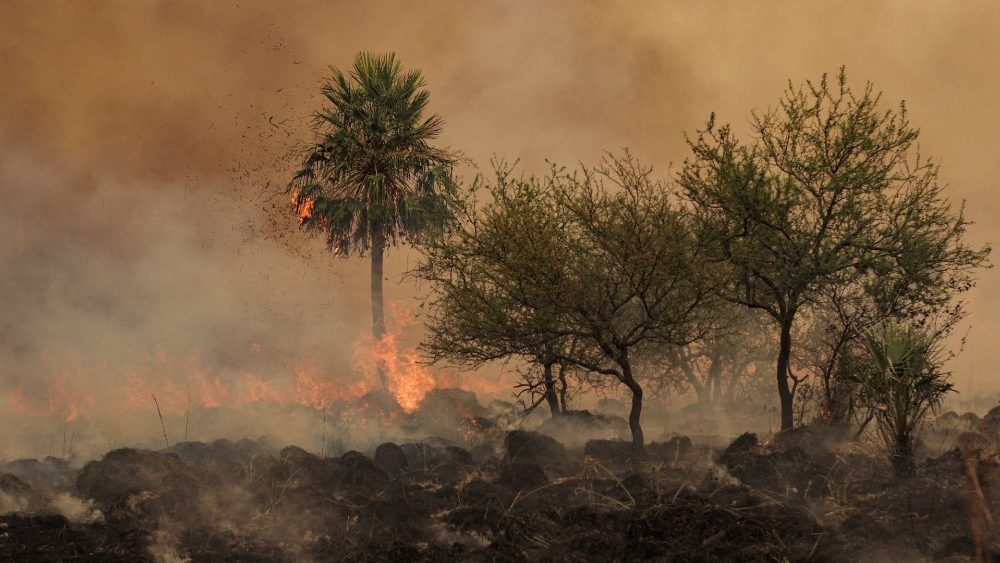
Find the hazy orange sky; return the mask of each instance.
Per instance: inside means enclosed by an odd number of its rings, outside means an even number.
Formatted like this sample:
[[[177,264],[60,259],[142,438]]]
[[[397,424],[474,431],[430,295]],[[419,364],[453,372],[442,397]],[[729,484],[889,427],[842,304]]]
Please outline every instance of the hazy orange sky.
[[[0,4],[0,195],[0,296],[0,381],[25,386],[72,358],[86,364],[122,361],[154,349],[198,354],[219,369],[277,369],[302,346],[312,346],[320,360],[349,370],[349,343],[369,326],[366,263],[336,261],[289,223],[271,222],[285,197],[268,198],[287,177],[286,151],[307,138],[308,115],[320,107],[319,84],[329,65],[344,67],[360,50],[395,51],[406,66],[423,70],[431,91],[431,109],[446,120],[441,141],[486,167],[492,154],[521,159],[524,169],[535,170],[548,158],[562,163],[592,162],[604,152],[626,146],[664,175],[687,155],[683,134],[700,126],[711,111],[745,132],[750,111],[776,104],[788,79],[798,82],[846,66],[851,84],[872,80],[890,105],[905,98],[924,153],[938,158],[953,201],[966,200],[973,244],[998,241],[1000,113],[1000,2],[979,2],[482,2],[6,1]],[[984,271],[970,301],[968,346],[953,366],[960,391],[1000,390],[993,372],[1000,349],[1000,271]],[[388,297],[402,299],[415,294],[410,285],[394,285],[413,255],[398,249],[390,254]],[[260,342],[267,359],[248,359],[251,342]]]

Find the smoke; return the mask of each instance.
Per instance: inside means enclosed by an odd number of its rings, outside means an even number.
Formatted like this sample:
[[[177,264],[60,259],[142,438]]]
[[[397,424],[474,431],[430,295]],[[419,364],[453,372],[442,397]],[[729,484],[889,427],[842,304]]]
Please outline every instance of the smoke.
[[[0,491],[0,515],[23,511],[27,509],[29,505],[29,501],[26,498],[18,496],[10,495]]]
[[[70,522],[87,524],[102,521],[103,515],[99,509],[94,508],[94,504],[92,500],[82,500],[64,492],[54,494],[50,502],[50,504],[53,510],[67,518]]]
[[[336,261],[285,217],[286,198],[278,193],[292,169],[287,152],[308,138],[309,116],[322,103],[317,88],[329,65],[345,67],[358,50],[395,51],[407,67],[423,69],[431,90],[431,109],[446,119],[442,141],[484,165],[494,153],[521,159],[524,170],[538,170],[547,158],[572,165],[626,145],[663,175],[686,155],[683,132],[693,132],[712,110],[741,129],[750,110],[776,103],[787,78],[797,82],[846,65],[852,83],[873,80],[890,103],[906,97],[926,153],[941,156],[954,199],[968,198],[975,243],[995,237],[989,218],[1000,212],[992,182],[1000,170],[989,150],[1000,141],[1000,114],[991,102],[1000,51],[996,3],[964,3],[960,10],[940,3],[845,3],[706,6],[700,3],[533,4],[440,2],[416,7],[405,3],[240,2],[116,4],[9,2],[0,7],[0,62],[6,86],[0,94],[0,267],[0,401],[1,457],[27,446],[12,438],[28,424],[21,414],[10,416],[15,402],[55,417],[45,432],[62,434],[70,397],[89,412],[115,411],[114,389],[127,386],[128,374],[154,370],[187,386],[194,370],[227,385],[240,374],[253,373],[267,381],[289,379],[303,362],[322,368],[324,380],[351,385],[359,379],[352,346],[368,329],[367,267],[363,260]],[[971,298],[972,330],[964,354],[953,366],[961,390],[989,390],[997,385],[979,374],[993,356],[1000,278],[988,272]],[[421,290],[397,280],[415,258],[403,248],[388,253],[388,295],[409,305]]]

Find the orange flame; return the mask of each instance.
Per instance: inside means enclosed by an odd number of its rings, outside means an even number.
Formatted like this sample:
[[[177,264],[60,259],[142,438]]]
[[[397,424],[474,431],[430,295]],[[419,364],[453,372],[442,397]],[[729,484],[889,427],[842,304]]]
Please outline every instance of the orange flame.
[[[296,187],[292,192],[291,203],[294,213],[303,221],[311,217],[315,202],[313,198],[309,198],[302,201],[299,200],[300,190]]]
[[[357,369],[370,378],[375,378],[380,367],[385,370],[387,388],[393,395],[404,412],[410,413],[416,410],[428,393],[438,385],[437,380],[422,362],[419,355],[414,348],[400,350],[399,343],[402,328],[415,322],[415,318],[396,304],[390,304],[389,308],[395,325],[376,342],[372,336],[365,336],[356,341],[354,347],[354,363]]]
[[[53,367],[47,375],[40,378],[41,382],[36,381],[23,388],[15,387],[6,391],[7,403],[13,411],[22,414],[56,415],[66,422],[72,422],[96,404],[96,397],[92,388],[86,383],[84,371],[77,367],[76,358],[69,357],[67,364],[58,368]],[[95,375],[102,374],[104,366],[98,365],[91,370]],[[52,364],[51,358],[44,357],[45,363]],[[26,391],[30,388],[34,392]]]
[[[296,373],[296,402],[317,409],[326,409],[333,401],[359,397],[371,389],[371,385],[366,382],[357,382],[353,384],[347,385],[340,381],[318,378],[311,373],[309,369],[299,368]]]
[[[436,381],[421,363],[418,355],[412,351],[398,352],[396,345],[396,334],[390,332],[375,346],[375,354],[376,360],[385,366],[388,388],[402,408],[406,413],[413,412],[418,407],[429,391],[436,387]]]
[[[391,330],[376,343],[368,331],[354,343],[352,362],[357,369],[355,374],[337,373],[317,368],[308,356],[293,363],[287,371],[267,374],[247,371],[226,372],[204,365],[197,353],[175,358],[161,348],[139,354],[113,369],[101,362],[83,364],[70,355],[53,365],[49,370],[5,391],[6,405],[16,413],[34,416],[58,416],[70,421],[87,414],[118,416],[124,411],[150,412],[155,408],[150,396],[155,395],[164,416],[183,416],[193,408],[241,408],[260,403],[299,405],[325,410],[339,401],[358,399],[380,385],[377,375],[380,365],[385,371],[387,388],[405,414],[415,411],[430,391],[439,386],[438,378],[422,363],[414,345],[403,345],[403,328],[417,322],[407,312],[390,304]],[[267,347],[258,342],[247,342],[252,353],[261,354]],[[386,423],[394,420],[400,412],[380,412]]]

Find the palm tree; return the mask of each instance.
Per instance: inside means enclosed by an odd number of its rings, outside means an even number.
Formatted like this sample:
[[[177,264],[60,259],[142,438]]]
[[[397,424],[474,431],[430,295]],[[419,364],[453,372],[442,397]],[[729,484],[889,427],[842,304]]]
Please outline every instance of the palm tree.
[[[941,371],[942,352],[938,345],[939,333],[914,326],[884,323],[861,333],[861,340],[868,357],[867,365],[861,367],[852,379],[859,384],[860,399],[871,408],[879,435],[888,451],[896,474],[904,477],[913,474],[915,458],[915,439],[928,412],[938,407],[944,395],[954,388],[947,380],[948,374]]]
[[[431,146],[430,142],[440,133],[442,122],[438,115],[423,117],[429,98],[422,75],[418,70],[404,71],[394,54],[358,53],[349,75],[333,67],[321,90],[330,104],[316,114],[314,123],[315,141],[305,149],[302,165],[289,185],[294,206],[304,228],[325,234],[329,249],[338,257],[370,254],[373,337],[379,341],[385,334],[383,298],[383,256],[386,248],[442,229],[450,220],[456,189],[451,173],[458,157],[449,151]],[[385,384],[385,368],[379,365],[379,379]]]

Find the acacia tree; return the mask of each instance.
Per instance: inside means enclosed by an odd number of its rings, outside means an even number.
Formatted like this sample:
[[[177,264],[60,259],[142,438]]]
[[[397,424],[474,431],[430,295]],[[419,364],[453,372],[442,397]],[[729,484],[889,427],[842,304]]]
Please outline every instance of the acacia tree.
[[[643,166],[626,152],[622,157],[607,157],[600,167],[567,177],[564,189],[556,193],[558,201],[572,219],[573,231],[570,235],[577,249],[577,260],[570,264],[573,299],[566,303],[566,324],[562,327],[563,333],[589,343],[597,354],[567,356],[563,359],[593,373],[614,377],[629,389],[631,396],[629,423],[634,447],[638,452],[644,449],[644,439],[640,421],[643,404],[643,374],[636,370],[665,346],[684,346],[700,337],[714,318],[706,304],[711,300],[717,276],[711,267],[702,260],[700,243],[691,227],[687,213],[674,200],[666,185],[652,178],[652,169]]]
[[[788,88],[778,107],[752,116],[751,140],[745,144],[738,141],[729,126],[716,126],[713,115],[695,140],[689,141],[694,155],[686,161],[678,179],[698,214],[700,225],[715,241],[716,257],[732,266],[734,275],[723,294],[728,300],[767,312],[779,330],[776,378],[783,431],[793,426],[793,396],[789,377],[793,329],[798,312],[815,305],[827,289],[853,283],[860,279],[895,279],[894,291],[870,295],[876,304],[896,294],[917,295],[925,307],[941,306],[973,285],[972,270],[985,264],[989,248],[972,249],[962,240],[968,224],[961,209],[952,209],[938,181],[938,165],[916,151],[917,130],[910,126],[904,104],[889,110],[880,109],[880,97],[868,83],[859,95],[849,89],[843,68],[833,86],[824,75],[820,82]]]
[[[424,258],[411,274],[432,284],[425,322],[429,333],[420,346],[432,361],[448,361],[464,367],[474,368],[493,361],[517,358],[541,368],[541,382],[534,382],[531,371],[526,379],[528,395],[533,394],[541,383],[542,391],[538,396],[547,402],[554,417],[563,411],[560,393],[565,396],[565,378],[562,389],[557,389],[554,369],[558,364],[560,376],[567,368],[558,358],[565,354],[564,348],[577,346],[573,338],[558,335],[554,327],[562,322],[560,309],[554,306],[564,294],[566,270],[562,266],[571,252],[564,235],[567,228],[566,218],[558,213],[553,196],[559,173],[555,169],[546,179],[513,177],[513,167],[497,161],[492,183],[479,176],[465,196],[457,214],[457,227],[440,237],[428,237],[420,246]],[[489,201],[480,207],[477,196],[485,191]]]
[[[371,257],[371,296],[374,339],[380,340],[385,332],[383,297],[383,259],[386,248],[404,240],[412,240],[441,229],[450,220],[455,188],[451,173],[457,156],[430,144],[441,131],[442,120],[436,115],[424,116],[429,97],[422,74],[416,70],[404,71],[393,54],[358,53],[349,74],[333,68],[321,91],[329,104],[316,114],[314,124],[315,141],[305,149],[301,167],[290,183],[294,205],[304,228],[325,234],[328,246],[335,256],[346,257],[354,253]],[[385,384],[384,365],[377,369],[381,380]]]
[[[555,168],[547,179],[507,182],[502,175],[493,190],[494,201],[446,236],[429,245],[417,275],[434,283],[428,323],[431,335],[425,345],[432,357],[479,362],[517,355],[536,359],[542,351],[554,360],[625,385],[632,395],[629,424],[635,450],[645,449],[641,421],[644,375],[638,369],[653,350],[666,345],[686,345],[700,333],[704,303],[712,296],[714,277],[705,272],[688,218],[663,185],[651,178],[651,169],[641,167],[628,153],[621,157],[609,156],[600,166],[570,174]]]

